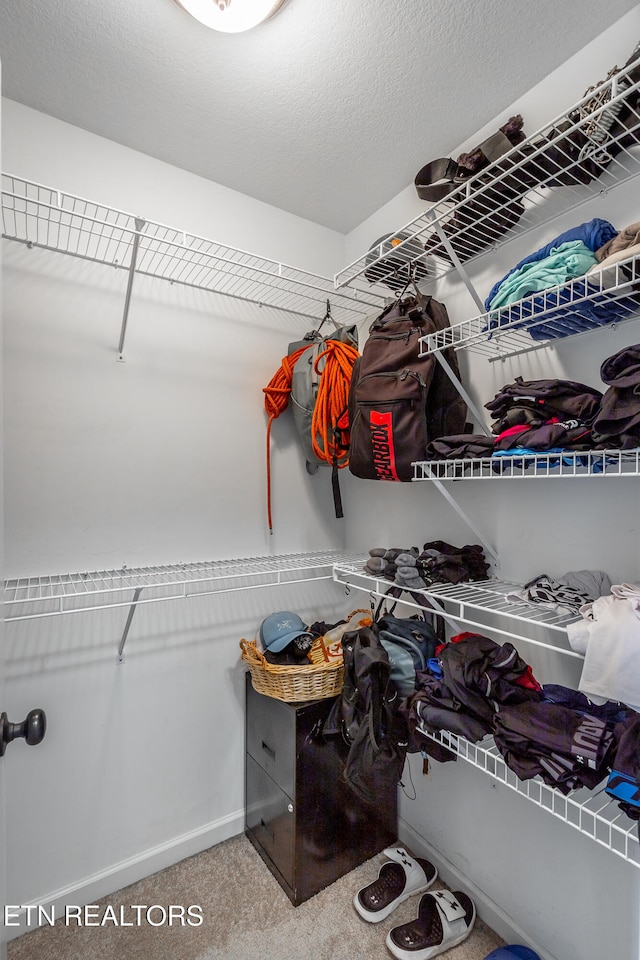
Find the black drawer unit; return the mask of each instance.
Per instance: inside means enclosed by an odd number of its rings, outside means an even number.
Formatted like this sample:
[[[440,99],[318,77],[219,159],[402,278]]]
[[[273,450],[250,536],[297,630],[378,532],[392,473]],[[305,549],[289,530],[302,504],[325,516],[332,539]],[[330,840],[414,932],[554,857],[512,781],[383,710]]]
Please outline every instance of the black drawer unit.
[[[397,841],[397,788],[371,805],[364,804],[349,789],[342,777],[345,756],[343,744],[322,741],[318,732],[332,705],[333,698],[292,705],[255,692],[247,672],[246,690],[245,833],[295,906],[300,904],[381,850]]]

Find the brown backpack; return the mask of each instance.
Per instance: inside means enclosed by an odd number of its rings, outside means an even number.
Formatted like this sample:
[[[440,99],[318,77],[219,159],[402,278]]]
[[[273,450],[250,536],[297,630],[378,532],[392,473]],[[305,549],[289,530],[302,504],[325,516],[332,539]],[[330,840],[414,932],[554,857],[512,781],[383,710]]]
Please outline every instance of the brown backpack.
[[[393,303],[373,322],[361,356],[354,365],[349,394],[349,422],[350,432],[349,471],[359,478],[394,481],[410,481],[413,477],[412,462],[425,460],[427,442],[439,437],[462,433],[465,427],[466,405],[434,355],[420,356],[420,338],[450,325],[445,306],[431,297],[419,294]],[[442,352],[457,377],[459,373],[455,352],[450,347]]]

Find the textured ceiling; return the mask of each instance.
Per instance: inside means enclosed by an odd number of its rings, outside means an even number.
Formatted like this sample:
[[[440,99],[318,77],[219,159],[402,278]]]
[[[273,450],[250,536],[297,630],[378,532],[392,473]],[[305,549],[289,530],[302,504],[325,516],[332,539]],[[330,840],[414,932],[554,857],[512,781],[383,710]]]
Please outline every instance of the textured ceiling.
[[[408,185],[426,160],[447,154],[605,28],[637,4],[631,0],[608,0],[605,19],[602,0],[448,0],[289,0],[274,18],[244,35],[217,34],[196,22],[171,0],[2,0],[0,7],[0,53],[4,96],[331,228],[346,233]]]

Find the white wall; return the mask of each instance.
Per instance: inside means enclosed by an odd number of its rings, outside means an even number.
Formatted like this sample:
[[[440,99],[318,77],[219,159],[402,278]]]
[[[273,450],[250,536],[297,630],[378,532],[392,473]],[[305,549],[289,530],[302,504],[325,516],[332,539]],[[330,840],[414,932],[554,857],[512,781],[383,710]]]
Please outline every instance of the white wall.
[[[125,272],[6,242],[3,250],[4,294],[6,576],[12,577],[322,550],[343,546],[345,523],[334,518],[329,469],[309,477],[287,412],[274,423],[272,434],[273,536],[266,525],[265,420],[263,389],[279,367],[290,341],[299,339],[311,325],[302,318],[138,276],[135,280],[123,363],[116,360],[126,281]],[[37,751],[16,743],[2,763],[7,782],[8,902],[87,902],[243,829],[243,691],[239,639],[254,635],[263,617],[277,609],[295,609],[308,620],[337,619],[358,605],[330,582],[139,606],[121,665],[115,659],[128,608],[6,625],[8,690],[2,707],[16,720],[35,705],[46,709],[49,732]],[[3,104],[4,169],[19,176],[327,275],[344,262],[344,237],[15,104]]]
[[[422,776],[418,757],[411,765],[417,796],[414,801],[401,794],[401,812],[406,840],[440,862],[445,877],[475,895],[486,918],[504,935],[532,945],[543,957],[561,960],[637,960],[640,952],[639,870],[537,809],[534,805],[460,762],[447,765],[432,764],[429,777]],[[500,576],[522,582],[542,572],[556,576],[572,569],[605,569],[615,581],[640,579],[640,548],[637,479],[584,479],[572,481],[548,480],[448,483],[447,489],[500,553]],[[440,536],[453,543],[468,543],[476,538],[430,483],[413,484],[408,491],[395,485],[362,481],[347,504],[348,543],[365,551],[374,545],[417,545]],[[558,376],[605,388],[598,373],[603,360],[640,338],[638,320],[496,364],[468,354],[460,357],[463,380],[480,408],[518,374],[528,379]],[[533,133],[579,99],[587,87],[605,76],[612,64],[626,61],[640,33],[640,5],[586,49],[461,146],[450,149],[453,157],[479,142],[516,111],[523,114],[527,133]],[[521,258],[549,241],[563,230],[596,216],[609,219],[619,230],[640,218],[637,183],[632,183],[469,264],[468,272],[481,297]],[[410,221],[426,209],[411,186],[347,237],[347,260],[358,258],[373,239]],[[520,641],[517,645],[541,682],[579,683],[579,662]],[[452,276],[423,288],[447,305],[452,324],[476,316],[479,312],[466,288]],[[432,158],[427,143],[417,168]]]

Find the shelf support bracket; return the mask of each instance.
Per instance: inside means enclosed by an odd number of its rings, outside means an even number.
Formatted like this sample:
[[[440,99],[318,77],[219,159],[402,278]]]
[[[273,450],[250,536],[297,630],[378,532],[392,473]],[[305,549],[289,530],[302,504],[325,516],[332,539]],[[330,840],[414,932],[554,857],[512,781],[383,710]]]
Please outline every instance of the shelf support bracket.
[[[493,545],[489,543],[482,533],[476,526],[472,520],[446,488],[441,480],[432,475],[431,480],[442,495],[474,534],[478,541],[483,547],[486,553],[489,554],[496,569],[499,569],[501,565],[499,554]]]
[[[492,436],[490,429],[486,425],[484,417],[457,376],[441,350],[434,350],[436,358],[451,381],[453,385],[466,404],[468,409],[474,416],[480,427],[486,436]]]
[[[434,227],[452,262],[460,277],[464,283],[481,313],[485,313],[485,307],[451,243],[438,220],[434,220]],[[446,373],[459,394],[464,400],[468,408],[473,414],[485,435],[490,436],[490,432],[486,425],[484,417],[480,412],[445,358],[440,350],[435,350],[435,354],[438,361]]]
[[[133,599],[131,604],[118,649],[117,660],[120,664],[124,662],[124,648],[134,614],[137,608],[137,604],[143,588],[139,587],[135,589]]]
[[[483,302],[477,292],[451,243],[450,239],[445,233],[439,221],[436,219],[433,223],[435,229],[448,254],[450,259],[473,299],[482,314],[485,312],[485,307]]]
[[[139,218],[135,218],[136,232],[134,236],[132,250],[125,301],[122,320],[117,360],[124,361],[123,353],[131,296],[133,283],[136,267],[141,232],[146,224],[145,220]]]

